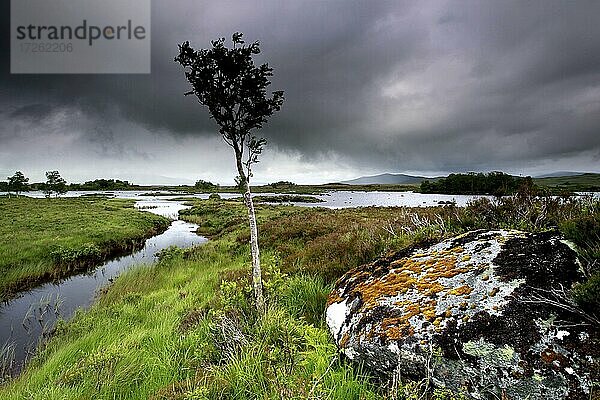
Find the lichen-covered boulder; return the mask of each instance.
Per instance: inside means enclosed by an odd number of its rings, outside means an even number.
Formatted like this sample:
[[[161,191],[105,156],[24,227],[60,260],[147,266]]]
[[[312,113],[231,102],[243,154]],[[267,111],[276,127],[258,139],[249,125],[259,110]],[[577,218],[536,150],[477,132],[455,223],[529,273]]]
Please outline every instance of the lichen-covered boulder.
[[[599,380],[600,336],[596,320],[579,309],[568,296],[569,289],[582,278],[576,252],[555,232],[533,234],[512,230],[480,231],[466,233],[424,249],[408,250],[351,270],[338,280],[329,298],[326,313],[328,326],[340,350],[350,359],[361,363],[379,374],[390,376],[395,373],[414,378],[430,378],[435,385],[469,393],[473,398],[534,399],[572,399],[589,398],[593,381]]]

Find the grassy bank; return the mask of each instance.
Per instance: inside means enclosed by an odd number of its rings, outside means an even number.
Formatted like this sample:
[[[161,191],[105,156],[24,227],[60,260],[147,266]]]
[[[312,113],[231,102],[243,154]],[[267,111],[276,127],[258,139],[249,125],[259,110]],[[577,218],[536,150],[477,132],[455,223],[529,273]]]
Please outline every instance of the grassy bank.
[[[0,279],[0,300],[9,298],[17,292],[33,286],[41,282],[61,278],[90,267],[112,256],[125,253],[141,246],[145,239],[165,229],[168,225],[168,220],[152,214],[139,212],[133,208],[133,200],[111,200],[95,198],[37,199],[13,196],[12,198],[0,197]]]
[[[337,359],[335,347],[330,342],[321,317],[329,287],[319,280],[300,276],[289,279],[278,271],[276,254],[266,249],[263,253],[269,310],[264,317],[258,318],[250,305],[250,292],[246,287],[248,258],[246,245],[239,246],[235,240],[240,231],[235,230],[202,246],[186,251],[174,249],[164,252],[156,265],[140,267],[123,273],[90,311],[78,313],[70,323],[60,323],[53,337],[33,360],[22,376],[0,389],[0,397],[8,399],[116,398],[157,399],[252,398],[306,397],[355,398],[376,398],[376,393],[360,372]],[[273,217],[274,209],[260,210],[263,218]]]
[[[434,240],[478,227],[514,227],[531,230],[544,230],[557,226],[582,248],[589,274],[600,256],[600,205],[590,202],[552,203],[552,199],[523,198],[499,203],[480,201],[465,209],[450,206],[441,208],[370,208],[333,210],[261,205],[257,207],[268,310],[265,316],[257,316],[252,308],[245,210],[241,203],[233,201],[194,201],[194,207],[181,213],[183,218],[199,224],[202,232],[213,239],[207,244],[188,250],[171,249],[162,253],[159,263],[130,270],[121,275],[89,311],[78,313],[71,322],[59,324],[53,337],[32,361],[22,376],[0,388],[0,398],[15,399],[109,398],[162,399],[304,399],[417,399],[426,383],[405,381],[393,386],[384,384],[340,358],[327,333],[323,316],[325,301],[334,279],[348,269],[389,251]],[[461,395],[435,391],[428,394],[431,399],[459,399]],[[591,303],[598,300],[592,288],[581,289]]]
[[[555,177],[538,178],[534,179],[534,182],[539,185],[550,189],[557,192],[563,191],[572,192],[600,191],[600,174],[596,173],[586,173],[578,175]]]

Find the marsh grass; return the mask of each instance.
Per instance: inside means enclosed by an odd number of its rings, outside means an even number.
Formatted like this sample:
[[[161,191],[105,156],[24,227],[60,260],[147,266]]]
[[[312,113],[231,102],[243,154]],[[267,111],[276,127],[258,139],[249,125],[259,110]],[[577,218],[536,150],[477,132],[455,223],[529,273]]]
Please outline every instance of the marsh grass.
[[[126,253],[142,246],[145,239],[167,228],[169,222],[165,218],[148,213],[143,213],[133,208],[133,201],[96,198],[36,199],[24,197],[0,197],[0,289],[0,300],[8,298],[20,290],[26,289],[40,282],[61,278],[85,269],[115,255]]]
[[[0,399],[118,398],[156,399],[463,399],[462,395],[437,389],[423,392],[424,382],[402,381],[393,386],[387,385],[340,357],[325,328],[323,312],[333,280],[348,269],[392,250],[424,243],[474,228],[489,226],[504,220],[510,228],[511,214],[524,204],[478,204],[462,209],[450,206],[427,209],[388,208],[367,208],[347,210],[306,209],[261,205],[257,206],[268,309],[264,316],[257,315],[252,304],[245,212],[240,202],[194,200],[192,209],[182,212],[182,218],[199,224],[214,239],[206,244],[186,250],[170,249],[162,252],[159,262],[129,270],[120,276],[89,311],[77,313],[72,321],[59,323],[52,339],[45,344],[20,377],[0,388]],[[597,206],[559,204],[556,213],[547,212],[520,225],[541,230],[557,224],[580,246],[593,249],[598,243],[589,232],[594,232],[598,214]],[[532,210],[544,208],[534,200],[530,205]]]

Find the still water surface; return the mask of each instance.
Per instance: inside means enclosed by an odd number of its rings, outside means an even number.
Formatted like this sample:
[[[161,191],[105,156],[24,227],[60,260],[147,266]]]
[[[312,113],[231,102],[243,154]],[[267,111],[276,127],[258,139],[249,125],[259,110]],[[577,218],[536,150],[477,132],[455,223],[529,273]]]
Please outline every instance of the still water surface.
[[[153,263],[157,252],[170,246],[185,248],[198,244],[204,243],[207,239],[196,234],[197,225],[178,220],[174,220],[166,231],[147,240],[143,248],[135,253],[106,262],[91,272],[73,276],[58,283],[47,283],[25,292],[19,297],[0,305],[0,347],[3,351],[2,358],[13,372],[19,371],[24,361],[33,354],[40,340],[51,331],[57,319],[69,319],[79,307],[87,308],[91,305],[99,289],[107,284],[124,271],[134,265]],[[178,218],[178,211],[187,207],[178,202],[159,200],[146,200],[135,203],[137,207],[153,207],[144,210],[174,219]]]
[[[420,207],[436,206],[448,202],[454,202],[458,206],[464,206],[470,201],[477,198],[491,196],[469,195],[424,194],[412,192],[396,192],[374,191],[370,192],[358,191],[332,191],[312,196],[323,200],[319,203],[291,203],[293,204],[312,207],[343,208],[377,206],[397,206]],[[111,197],[133,199],[148,201],[167,200],[184,197],[207,199],[210,194],[187,194],[162,192],[160,197],[144,191],[108,191],[104,192],[92,191],[78,191],[76,192],[68,192],[64,197],[75,197],[98,194],[103,194]],[[236,193],[219,193],[221,197],[227,199],[241,197]],[[32,197],[44,197],[43,192],[30,192],[25,195]],[[253,195],[268,196],[277,196],[282,194],[268,193],[258,193]]]

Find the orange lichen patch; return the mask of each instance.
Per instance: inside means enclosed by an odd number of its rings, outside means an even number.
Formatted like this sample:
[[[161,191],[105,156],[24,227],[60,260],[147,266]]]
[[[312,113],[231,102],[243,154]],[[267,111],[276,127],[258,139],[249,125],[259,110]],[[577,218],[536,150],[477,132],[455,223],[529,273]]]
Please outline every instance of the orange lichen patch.
[[[464,255],[461,259],[461,261],[465,262],[470,260],[471,258],[471,256],[467,254],[468,255]]]
[[[457,288],[453,289],[449,291],[448,292],[449,295],[461,296],[462,295],[469,295],[472,291],[474,289],[467,285],[464,285]]]
[[[436,317],[435,307],[437,303],[435,300],[433,300],[426,303],[426,304],[421,307],[421,313],[424,317],[426,319],[429,321],[434,320]]]
[[[490,291],[489,296],[492,297],[494,296],[499,292],[499,288],[497,287],[495,287]]]
[[[423,262],[418,260],[410,259],[406,259],[402,265],[402,267],[398,268],[398,270],[403,271],[408,271],[412,272],[417,275],[422,273]]]
[[[345,333],[342,337],[339,342],[339,346],[341,347],[345,347],[348,342],[350,338],[349,334],[347,333]]]
[[[456,253],[460,253],[464,252],[464,248],[460,246],[456,246],[458,247],[455,247],[449,250],[452,252]]]
[[[435,319],[435,311],[436,301],[429,301],[423,304],[413,303],[406,306],[404,310],[405,312],[401,317],[385,318],[382,322],[381,326],[382,332],[387,338],[395,340],[404,338],[414,334],[414,329],[410,322],[410,318],[419,315],[423,315],[429,319]]]
[[[427,280],[419,280],[416,284],[417,290],[422,293],[426,296],[432,296],[446,289],[443,285],[438,282],[430,282]]]
[[[407,323],[410,318],[421,313],[421,305],[418,303],[414,303],[410,305],[409,305],[404,309],[405,313],[401,318],[400,316],[401,319]]]
[[[416,282],[416,278],[406,271],[402,271],[402,272],[390,274],[381,280],[375,280],[371,282],[363,282],[356,285],[355,291],[361,294],[364,309],[372,308],[376,305],[377,299],[382,297],[396,295],[404,289],[410,288]]]
[[[399,300],[392,303],[397,307],[404,307],[410,304],[412,304],[414,303],[408,300]]]
[[[464,273],[469,271],[469,269],[462,267],[457,267],[456,262],[456,256],[449,256],[436,260],[434,267],[434,272],[428,274],[428,279],[437,279],[441,277],[446,278],[452,278],[460,273]]]
[[[465,267],[458,267],[456,263],[456,259],[453,255],[435,260],[424,276],[420,277],[415,286],[417,290],[427,296],[431,296],[447,289],[437,280],[440,278],[451,278],[461,273],[469,272],[469,269]],[[427,260],[426,265],[430,260]]]
[[[540,353],[540,357],[544,363],[552,364],[556,368],[564,367],[568,367],[569,365],[568,359],[564,355],[560,354],[549,348],[548,348]]]
[[[381,325],[384,335],[389,339],[397,340],[414,334],[414,330],[408,321],[409,320],[402,317],[400,318],[387,318],[383,320]]]
[[[337,290],[335,290],[331,292],[327,299],[327,306],[329,306],[335,303],[339,303],[345,300],[339,295],[339,294]]]

